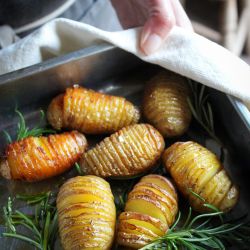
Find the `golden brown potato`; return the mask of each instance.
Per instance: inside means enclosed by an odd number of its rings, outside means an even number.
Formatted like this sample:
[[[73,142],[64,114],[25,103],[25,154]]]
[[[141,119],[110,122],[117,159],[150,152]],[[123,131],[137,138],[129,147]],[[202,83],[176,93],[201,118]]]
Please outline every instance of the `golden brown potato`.
[[[6,159],[3,159],[0,164],[0,171],[5,178],[9,179],[30,181],[28,182],[38,181],[61,174],[73,166],[74,163],[77,162],[87,147],[87,142],[85,136],[76,131],[74,131],[56,135],[51,135],[47,137],[28,137],[22,140],[12,143],[6,147]]]
[[[67,181],[60,189],[57,199],[57,204],[60,236],[63,247],[65,250],[84,249],[88,249],[103,250],[110,249],[113,241],[115,229],[116,213],[113,196],[109,184],[104,180],[95,176],[78,176]]]
[[[136,249],[140,248],[166,233],[168,229],[173,223],[178,210],[177,195],[173,186],[169,180],[164,177],[157,175],[149,175],[142,178],[129,194],[128,199],[126,203],[125,210],[119,217],[119,222],[117,238],[118,244]]]
[[[93,148],[86,152],[80,162],[80,165],[84,173],[89,174],[93,174],[99,176],[106,177],[110,176],[115,177],[123,177],[136,175],[148,170],[155,165],[157,161],[160,157],[165,145],[163,138],[157,130],[150,125],[144,124],[137,124],[126,127],[106,138]]]
[[[174,144],[166,150],[163,155],[163,161],[167,170],[168,170],[176,183],[179,189],[189,200],[192,207],[197,211],[202,212],[208,210],[203,206],[203,202],[192,194],[191,190],[205,199],[205,202],[213,205],[223,211],[228,211],[237,203],[239,192],[235,185],[231,181],[216,155],[197,143],[191,141],[187,142],[178,142]]]
[[[143,103],[143,114],[147,121],[160,131],[164,137],[172,137],[179,136],[185,133],[189,126],[191,119],[191,112],[187,101],[188,95],[188,90],[185,78],[172,72],[162,71],[150,80],[145,89]]]
[[[138,109],[131,103],[124,98],[123,97],[111,96],[77,86],[71,88],[67,88],[66,93],[58,96],[54,98],[49,106],[47,114],[48,121],[54,128],[59,130],[63,128],[75,129],[87,134],[91,134],[112,133],[128,125],[137,123],[140,117]]]

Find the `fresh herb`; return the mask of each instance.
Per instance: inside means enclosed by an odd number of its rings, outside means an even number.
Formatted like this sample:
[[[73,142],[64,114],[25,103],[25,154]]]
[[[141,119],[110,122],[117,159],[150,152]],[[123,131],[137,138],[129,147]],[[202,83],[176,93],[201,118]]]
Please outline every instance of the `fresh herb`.
[[[9,133],[5,130],[3,130],[3,133],[5,137],[5,139],[8,144],[12,143],[12,139]]]
[[[238,249],[247,249],[246,247],[250,242],[250,223],[241,223],[237,220],[230,222],[224,222],[223,217],[224,213],[220,211],[212,205],[204,202],[204,206],[210,209],[212,211],[194,216],[191,206],[185,221],[181,223],[181,213],[180,211],[175,222],[165,235],[157,239],[140,249],[141,250],[166,249],[169,250],[195,250],[218,249],[222,250],[226,249],[226,244],[232,244],[237,245]],[[216,218],[220,218],[219,222],[215,225],[210,222]],[[203,201],[205,200],[197,194],[190,190],[191,193]]]
[[[118,195],[117,199],[115,199],[115,203],[117,212],[117,214],[120,214],[124,209],[127,197],[127,192],[123,192],[125,193]]]
[[[125,205],[127,198],[129,192],[127,188],[126,190],[123,191],[122,194],[117,195],[115,198],[115,204],[116,208],[117,216],[123,211],[124,211]]]
[[[83,176],[84,174],[81,168],[80,167],[80,166],[76,161],[75,165],[74,165],[76,170],[78,174],[79,175]]]
[[[43,250],[49,250],[53,249],[53,247],[58,229],[58,217],[56,208],[55,203],[55,199],[52,192],[49,192],[36,195],[17,195],[16,198],[25,202],[30,205],[35,206],[33,214],[28,215],[18,210],[13,211],[13,207],[12,207],[14,199],[8,198],[7,206],[3,207],[4,216],[7,232],[3,233],[3,236],[17,239],[22,240],[34,246],[38,249]],[[29,230],[31,234],[29,235],[25,235],[18,233],[18,226],[23,227]]]
[[[19,117],[19,121],[17,125],[17,133],[16,140],[18,141],[27,137],[32,136],[37,137],[42,135],[47,134],[55,133],[55,131],[51,129],[43,128],[41,127],[43,122],[45,118],[45,114],[43,110],[40,110],[40,116],[41,114],[40,121],[37,126],[36,126],[31,129],[28,127],[27,126],[23,115],[20,111],[16,110],[15,111]],[[7,131],[3,131],[5,135],[7,142],[10,143],[13,141],[10,135]]]
[[[237,224],[231,223],[225,223],[212,227],[209,223],[212,218],[222,214],[222,212],[214,212],[196,216],[190,221],[187,220],[184,225],[178,229],[175,228],[179,226],[179,222],[181,217],[181,213],[179,213],[178,217],[175,223],[164,236],[159,238],[146,246],[141,248],[141,250],[163,249],[174,250],[180,249],[185,250],[197,250],[216,249],[220,249],[222,250],[227,249],[225,243],[234,243],[239,246],[246,247],[247,243],[250,243],[250,224],[238,223]],[[191,218],[192,209],[187,218]],[[195,225],[196,223],[200,223],[196,226]]]
[[[212,138],[216,141],[221,145],[223,145],[221,141],[216,135],[214,127],[214,118],[212,109],[211,105],[208,100],[209,95],[205,93],[206,91],[205,92],[206,87],[205,86],[193,81],[189,80],[192,97],[188,99],[188,103],[192,113],[197,122],[203,127],[210,136]]]
[[[122,192],[115,197],[115,203],[117,214],[118,216],[123,210],[124,212],[124,208],[128,197],[129,192],[130,192],[137,181],[137,179],[132,179],[127,186],[122,189]]]

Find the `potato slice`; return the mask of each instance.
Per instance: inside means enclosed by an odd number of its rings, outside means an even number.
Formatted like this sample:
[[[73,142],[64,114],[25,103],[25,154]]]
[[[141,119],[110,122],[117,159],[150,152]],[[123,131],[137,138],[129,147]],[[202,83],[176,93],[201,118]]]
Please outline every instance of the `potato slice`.
[[[124,221],[128,221],[130,223],[134,223],[134,224],[142,226],[150,230],[154,233],[158,235],[164,235],[168,228],[167,225],[160,220],[145,214],[133,212],[123,212],[119,217],[120,224],[124,219]]]
[[[174,144],[166,150],[163,155],[163,161],[166,168],[169,171],[181,192],[188,198],[192,207],[199,212],[208,211],[203,205],[203,202],[198,198],[193,195],[190,191],[191,190],[201,196],[206,202],[211,204],[223,211],[227,211],[233,208],[237,202],[239,194],[238,189],[233,184],[223,167],[217,158],[216,155],[211,152],[197,143],[191,141],[187,142],[178,142]]]
[[[165,211],[165,216],[168,224],[172,224],[172,220],[175,218],[176,206],[176,201],[171,195],[166,192],[164,192],[154,185],[149,183],[143,184],[144,183],[139,183],[135,186],[137,187],[131,192],[130,193],[130,197],[132,197],[134,195],[145,195],[151,198],[153,198],[159,202],[164,206],[166,213]]]
[[[178,208],[176,191],[171,183],[164,177],[157,175],[149,175],[142,178],[139,183],[134,186],[133,190],[129,193],[125,208],[125,212],[121,213],[119,217],[119,222],[117,240],[120,245],[135,248],[140,248],[166,233],[168,229],[174,221]]]
[[[120,245],[125,246],[126,246],[125,250],[126,249],[129,249],[126,247],[128,247],[134,249],[138,249],[146,245],[151,242],[152,242],[152,240],[151,238],[147,236],[142,234],[138,235],[133,233],[127,233],[122,231],[118,231],[117,236],[118,241]]]
[[[161,188],[161,191],[167,192],[173,196],[173,198],[176,202],[177,198],[177,194],[175,188],[171,182],[166,178],[162,176],[158,175],[151,174],[143,177],[142,178],[140,181],[140,183],[148,183],[157,186],[159,188]]]
[[[146,214],[153,217],[158,219],[165,223],[167,223],[166,215],[166,208],[158,201],[146,195],[135,195],[131,197],[130,198],[126,203],[125,210],[125,211],[129,211]]]
[[[114,203],[114,199],[109,184],[104,180],[95,176],[78,176],[69,180],[60,188],[57,199],[57,204],[59,224],[59,229],[62,245],[65,250],[76,249],[97,249],[103,250],[111,248],[114,236],[116,216],[116,211]],[[88,183],[88,181],[96,185],[90,189]],[[105,187],[105,194],[102,192]]]
[[[85,153],[80,161],[80,165],[84,173],[105,177],[123,177],[136,175],[144,172],[155,166],[160,157],[165,145],[164,140],[160,133],[150,125],[144,124],[137,124],[126,127],[112,135],[106,138],[96,146]]]
[[[87,147],[87,142],[85,136],[76,131],[74,131],[55,135],[51,135],[47,137],[28,137],[22,140],[9,144],[6,150],[6,158],[0,164],[0,171],[6,179],[23,180],[31,182],[38,181],[58,175],[70,169],[79,159]]]
[[[147,121],[159,130],[161,134],[165,137],[172,137],[179,136],[185,133],[189,126],[191,119],[191,112],[187,100],[189,93],[187,85],[185,78],[172,72],[168,71],[163,71],[158,74],[152,78],[145,88],[143,106],[143,114]]]
[[[137,123],[140,117],[138,109],[131,103],[124,98],[123,97],[111,96],[80,87],[77,85],[71,88],[67,88],[66,93],[58,96],[54,98],[49,106],[47,114],[48,120],[49,122],[54,128],[59,130],[63,128],[75,129],[87,134],[93,134],[112,133],[126,126]]]

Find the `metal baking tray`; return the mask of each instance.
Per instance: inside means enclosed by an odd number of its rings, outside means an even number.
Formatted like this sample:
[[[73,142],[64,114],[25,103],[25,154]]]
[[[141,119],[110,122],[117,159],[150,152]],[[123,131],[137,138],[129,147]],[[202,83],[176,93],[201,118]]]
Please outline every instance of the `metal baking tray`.
[[[157,66],[146,64],[134,56],[115,47],[107,44],[101,44],[48,60],[48,61],[0,76],[0,131],[6,130],[15,136],[17,120],[14,111],[16,107],[24,114],[27,123],[30,127],[38,121],[40,108],[46,110],[47,106],[52,98],[74,84],[78,84],[106,93],[123,96],[140,107],[144,85],[150,77],[161,69]],[[218,135],[226,146],[224,165],[234,181],[241,188],[240,200],[229,216],[233,218],[241,216],[250,210],[250,201],[248,193],[250,186],[249,178],[250,174],[250,119],[247,112],[243,114],[244,106],[234,98],[213,89],[209,89],[212,106],[215,113],[215,124]],[[8,196],[19,194],[32,194],[57,188],[66,179],[77,174],[74,169],[63,175],[37,183],[26,183],[15,181],[7,181],[0,177],[0,207],[5,206]],[[200,143],[219,154],[220,150],[218,146],[210,140],[194,120],[188,132],[180,138],[166,140],[167,146],[177,140],[193,140]],[[22,250],[34,249],[21,241],[0,237],[0,249]],[[113,181],[111,183],[114,192],[118,192],[126,185],[126,181]],[[88,140],[92,145],[101,140],[103,136],[87,136]],[[2,132],[0,138],[0,151],[3,156],[6,142]],[[0,218],[0,234],[4,231],[3,218]],[[59,240],[57,240],[55,250],[61,249]],[[22,203],[17,203],[18,208],[24,209]]]

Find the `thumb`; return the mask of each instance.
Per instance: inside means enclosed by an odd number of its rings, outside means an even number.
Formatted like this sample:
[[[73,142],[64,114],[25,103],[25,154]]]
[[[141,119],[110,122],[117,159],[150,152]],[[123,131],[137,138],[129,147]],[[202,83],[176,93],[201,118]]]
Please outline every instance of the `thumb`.
[[[157,50],[162,44],[170,31],[175,24],[175,18],[173,10],[171,4],[168,0],[165,1],[161,0],[155,0],[153,1],[149,1],[151,2],[149,12],[149,18],[145,24],[142,31],[140,39],[140,45],[141,49],[144,53],[148,55],[151,54]]]

